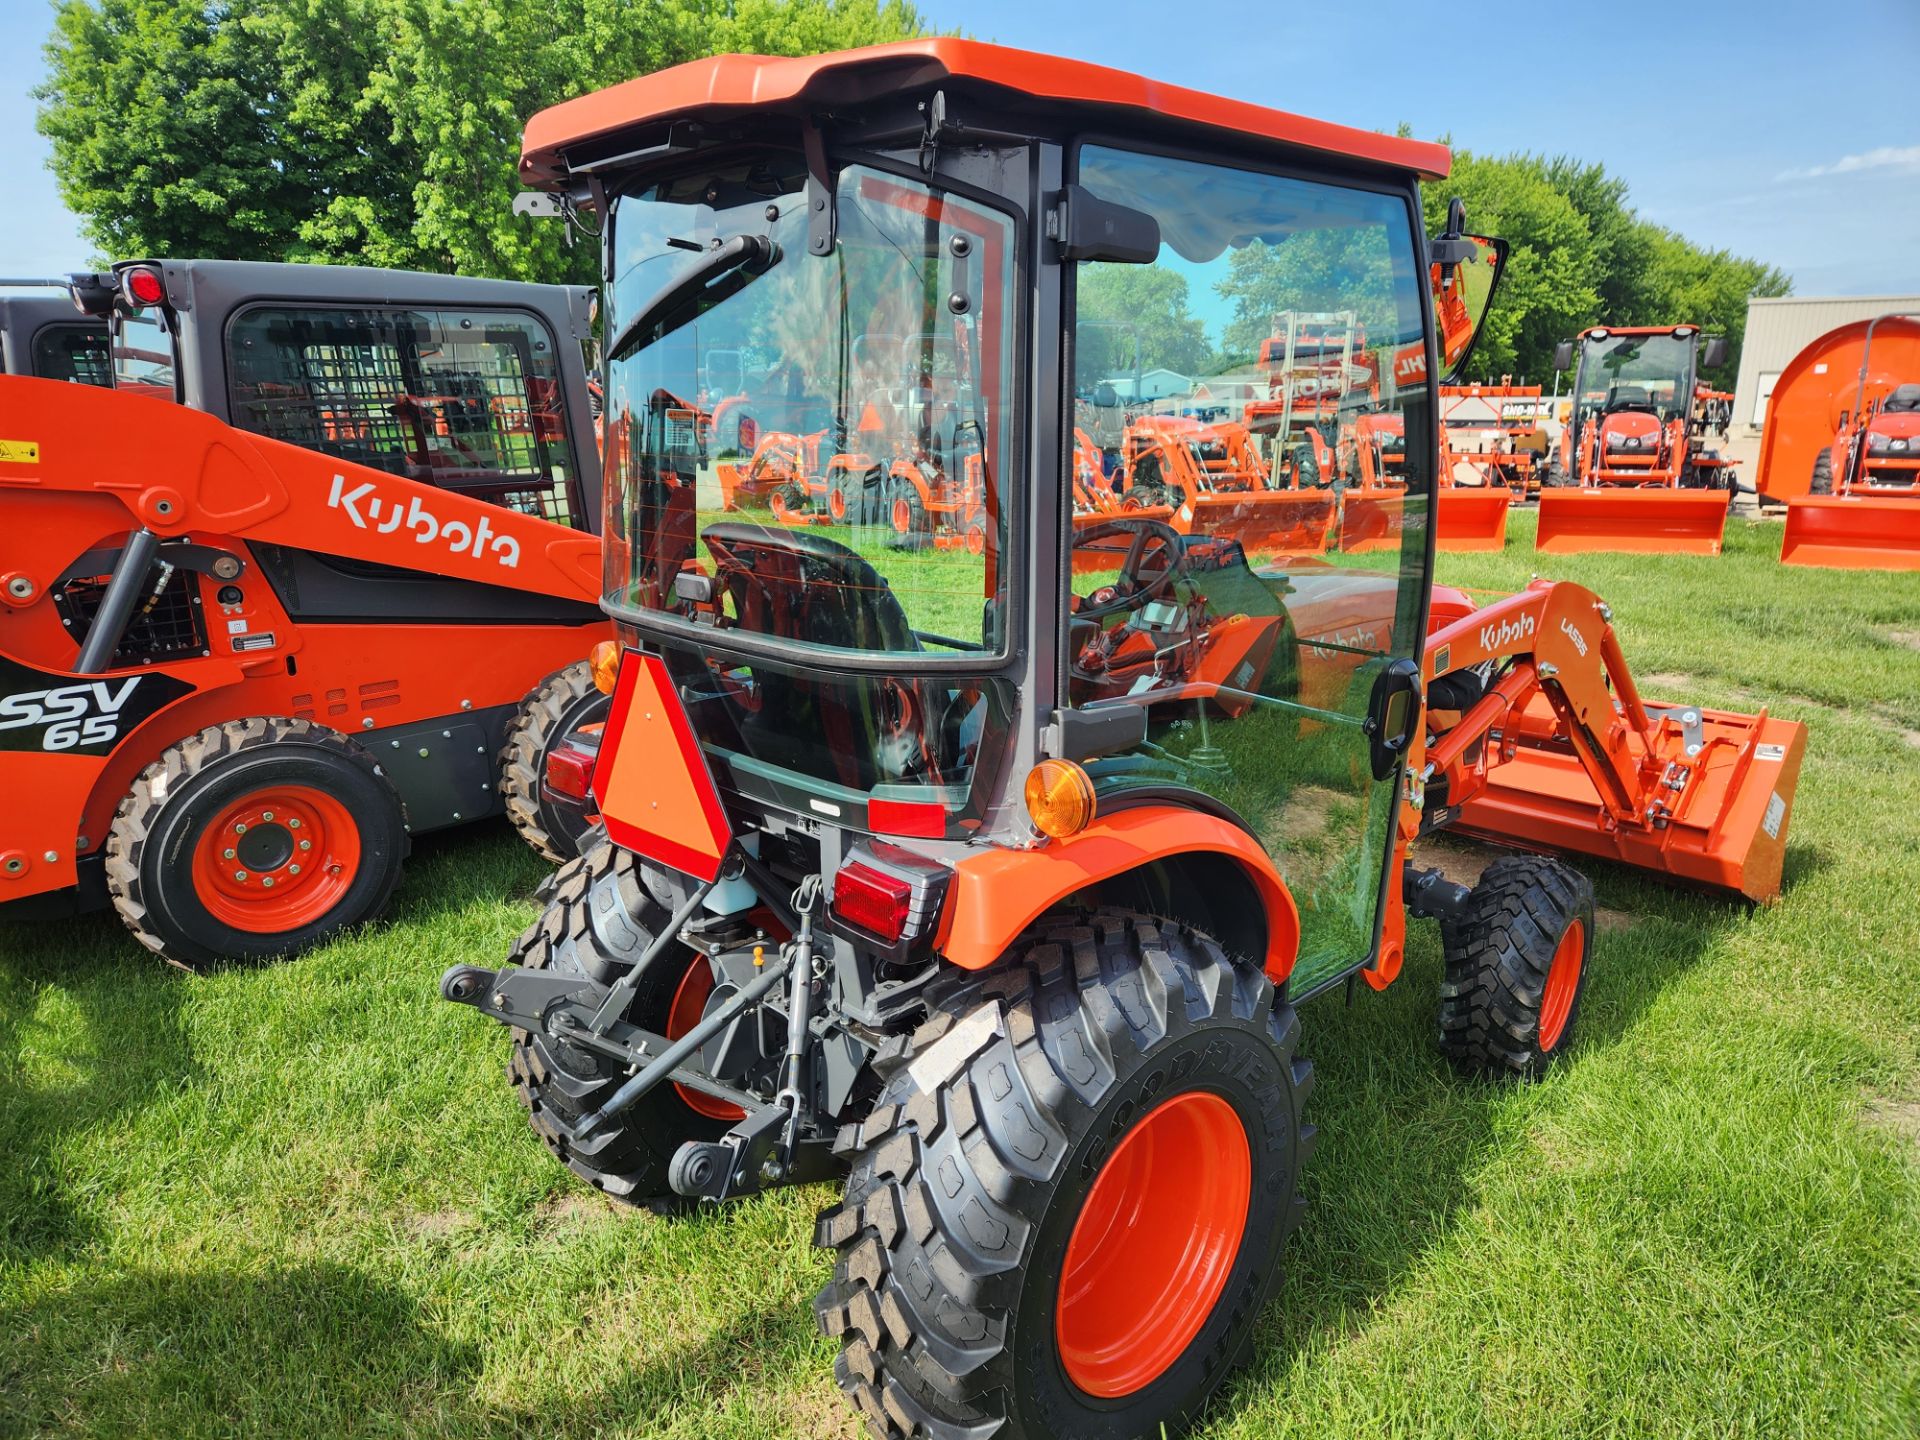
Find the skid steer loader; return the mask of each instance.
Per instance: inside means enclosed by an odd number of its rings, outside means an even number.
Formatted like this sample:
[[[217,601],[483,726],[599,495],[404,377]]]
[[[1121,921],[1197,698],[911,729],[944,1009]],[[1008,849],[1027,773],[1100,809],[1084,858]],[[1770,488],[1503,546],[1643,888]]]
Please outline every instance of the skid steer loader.
[[[845,1189],[815,1230],[835,1266],[815,1305],[844,1390],[877,1436],[1154,1437],[1182,1429],[1254,1344],[1313,1143],[1300,1005],[1357,977],[1383,987],[1400,973],[1408,915],[1439,919],[1447,962],[1435,1031],[1463,1067],[1530,1077],[1568,1054],[1594,947],[1593,888],[1543,852],[1499,860],[1471,891],[1411,863],[1415,835],[1456,823],[1539,850],[1585,852],[1762,900],[1776,891],[1805,731],[1788,721],[1643,703],[1624,667],[1604,603],[1578,586],[1544,582],[1485,609],[1432,585],[1437,383],[1468,358],[1467,338],[1437,347],[1434,287],[1474,326],[1491,296],[1501,247],[1467,234],[1457,204],[1443,235],[1421,234],[1419,184],[1447,174],[1444,147],[1302,119],[1092,66],[963,40],[933,39],[803,59],[726,56],[670,69],[539,112],[526,127],[522,176],[598,220],[610,290],[609,414],[683,388],[696,346],[785,345],[823,391],[860,405],[852,339],[909,327],[951,335],[968,371],[989,524],[983,549],[900,551],[885,536],[760,522],[705,504],[674,458],[638,443],[611,469],[604,600],[625,645],[594,778],[608,840],[559,872],[548,910],[500,969],[453,966],[441,994],[511,1029],[509,1074],[540,1137],[572,1170],[623,1201],[663,1207],[837,1177]],[[1072,493],[1092,439],[1077,439],[1076,308],[1081,280],[1103,266],[1163,266],[1185,276],[1324,274],[1364,315],[1370,362],[1393,372],[1405,449],[1403,522],[1367,554],[1253,559],[1237,539],[1120,511],[1079,523]]]
[[[0,280],[0,289],[32,290],[27,294],[0,294],[0,374],[30,376],[106,387],[111,385],[107,327],[102,319],[78,313],[68,295],[65,281],[43,280],[22,281]]]
[[[377,916],[395,887],[412,835],[506,812],[556,860],[572,852],[585,816],[542,799],[554,740],[605,707],[582,659],[608,630],[597,607],[599,466],[585,403],[589,291],[360,269],[202,261],[138,261],[71,282],[88,338],[111,331],[111,389],[10,375],[0,379],[0,785],[0,904],[69,910],[111,904],[147,947],[183,967],[285,954]]]

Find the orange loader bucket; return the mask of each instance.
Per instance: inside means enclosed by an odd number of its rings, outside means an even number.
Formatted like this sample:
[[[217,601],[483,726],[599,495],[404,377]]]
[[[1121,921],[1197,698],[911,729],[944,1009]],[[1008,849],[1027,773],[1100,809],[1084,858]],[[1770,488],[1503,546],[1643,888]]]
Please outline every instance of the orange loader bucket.
[[[1558,721],[1546,696],[1535,695],[1512,730],[1517,749],[1513,758],[1490,769],[1485,791],[1465,801],[1454,828],[1508,846],[1583,854],[1652,871],[1681,882],[1738,893],[1763,904],[1779,895],[1789,820],[1807,740],[1805,725],[1767,715],[1648,704],[1659,715],[1645,763],[1648,773],[1674,782],[1662,792],[1673,811],[1662,826],[1635,829],[1610,823],[1590,773],[1557,737]]]
[[[1342,499],[1339,532],[1339,550],[1343,553],[1357,553],[1398,548],[1405,520],[1405,494],[1389,491],[1363,492],[1349,489]]]
[[[1251,554],[1317,554],[1326,552],[1334,523],[1334,496],[1326,490],[1256,491],[1207,493],[1190,497],[1168,523],[1183,534],[1206,535],[1236,540]]]
[[[1543,489],[1540,495],[1536,551],[1560,554],[1602,551],[1719,555],[1732,493],[1724,490],[1664,488],[1599,487]]]
[[[1783,564],[1848,569],[1893,570],[1920,570],[1920,496],[1910,499],[1853,496],[1796,497],[1788,501],[1781,556]]]
[[[1503,485],[1480,488],[1445,488],[1437,494],[1436,545],[1441,551],[1502,551],[1506,541],[1507,516],[1513,493]]]

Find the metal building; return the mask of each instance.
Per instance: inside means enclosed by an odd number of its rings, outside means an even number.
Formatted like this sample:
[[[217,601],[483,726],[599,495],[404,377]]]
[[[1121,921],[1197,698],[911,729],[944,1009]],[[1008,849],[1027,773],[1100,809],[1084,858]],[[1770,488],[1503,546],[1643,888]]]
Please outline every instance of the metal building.
[[[1802,348],[1838,326],[1890,313],[1920,314],[1920,295],[1750,298],[1732,413],[1734,437],[1757,438],[1763,429],[1766,405],[1776,379]]]

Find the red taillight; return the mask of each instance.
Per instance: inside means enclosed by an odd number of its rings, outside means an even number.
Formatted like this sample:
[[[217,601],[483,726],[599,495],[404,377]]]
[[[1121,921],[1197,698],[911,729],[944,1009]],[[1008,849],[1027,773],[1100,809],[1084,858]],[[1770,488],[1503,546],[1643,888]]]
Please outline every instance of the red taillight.
[[[570,799],[583,801],[587,798],[596,757],[591,754],[562,746],[550,751],[546,759],[545,780],[547,788]]]
[[[128,298],[134,305],[147,306],[161,303],[165,297],[165,287],[160,273],[150,268],[140,267],[127,271],[123,280],[123,287]]]
[[[898,941],[905,930],[913,888],[905,879],[883,873],[858,861],[850,861],[839,870],[835,878],[832,908],[839,918],[890,943]]]
[[[941,838],[946,834],[946,808],[935,801],[905,801],[875,798],[868,801],[868,826],[876,833],[925,838]]]

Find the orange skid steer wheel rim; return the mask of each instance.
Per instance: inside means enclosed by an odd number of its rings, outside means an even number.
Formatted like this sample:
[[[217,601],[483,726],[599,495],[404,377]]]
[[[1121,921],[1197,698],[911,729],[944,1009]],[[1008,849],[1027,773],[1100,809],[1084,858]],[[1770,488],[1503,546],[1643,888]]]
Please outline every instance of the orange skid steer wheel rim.
[[[1552,1051],[1562,1038],[1578,988],[1584,955],[1584,923],[1576,919],[1568,926],[1556,948],[1543,989],[1538,1030],[1538,1049],[1543,1053]]]
[[[702,1020],[714,986],[710,965],[704,957],[696,955],[688,971],[679,984],[671,1001],[665,1035],[669,1041],[678,1040]],[[684,1103],[696,1113],[706,1118],[732,1124],[746,1117],[745,1111],[729,1102],[676,1082],[673,1087]]]
[[[892,527],[896,534],[904,536],[910,533],[913,527],[912,520],[912,511],[908,501],[904,496],[894,499],[891,509],[891,519]]]
[[[1059,1355],[1069,1380],[1087,1394],[1106,1399],[1130,1395],[1153,1383],[1179,1359],[1212,1314],[1238,1256],[1246,1224],[1252,1176],[1250,1147],[1243,1122],[1225,1098],[1197,1090],[1163,1102],[1140,1119],[1102,1166],[1068,1241],[1055,1324]]]
[[[358,876],[362,858],[360,830],[348,808],[335,797],[309,786],[285,785],[254,791],[227,806],[202,830],[193,852],[192,869],[195,894],[214,920],[237,930],[258,934],[289,933],[324,918],[345,895]]]

